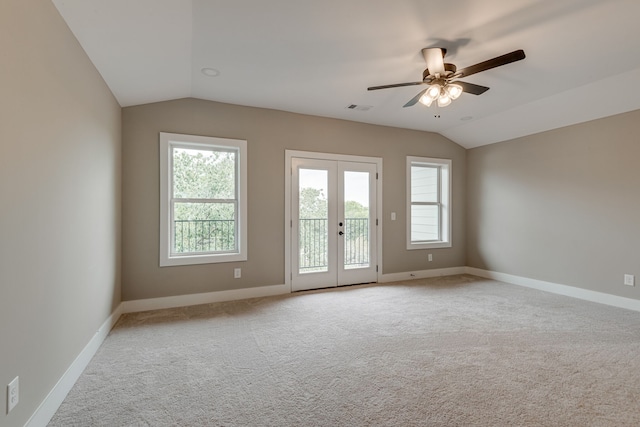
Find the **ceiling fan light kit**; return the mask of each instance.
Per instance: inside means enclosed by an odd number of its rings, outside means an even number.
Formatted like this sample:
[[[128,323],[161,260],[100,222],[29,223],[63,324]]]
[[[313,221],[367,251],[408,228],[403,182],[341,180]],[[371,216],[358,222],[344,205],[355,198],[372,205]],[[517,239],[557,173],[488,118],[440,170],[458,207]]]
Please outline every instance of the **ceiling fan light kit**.
[[[463,88],[460,85],[453,83],[447,85],[444,89],[452,100],[454,100],[460,97],[460,96],[463,92]]]
[[[457,80],[467,76],[521,60],[525,58],[524,50],[517,50],[483,62],[458,70],[454,64],[444,63],[444,57],[447,49],[435,47],[421,49],[427,66],[423,73],[423,80],[419,82],[412,82],[370,87],[367,90],[374,90],[398,87],[427,84],[428,88],[423,90],[402,107],[410,107],[419,102],[429,108],[435,100],[439,108],[443,107],[460,97],[463,92],[479,95],[487,91],[488,87],[478,85]]]
[[[420,97],[419,102],[428,107],[436,100],[439,107],[443,107],[449,105],[454,100],[460,97],[463,91],[462,86],[454,83],[444,83],[444,86],[439,83],[431,84],[424,94]]]

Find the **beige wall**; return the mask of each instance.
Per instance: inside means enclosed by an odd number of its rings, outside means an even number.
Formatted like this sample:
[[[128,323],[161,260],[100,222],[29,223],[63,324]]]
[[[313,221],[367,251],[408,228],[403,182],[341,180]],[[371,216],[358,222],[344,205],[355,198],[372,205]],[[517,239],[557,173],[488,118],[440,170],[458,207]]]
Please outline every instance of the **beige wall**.
[[[640,176],[639,111],[467,151],[440,135],[191,99],[185,99],[121,109],[50,1],[3,0],[0,4],[0,149],[0,402],[5,405],[6,384],[20,375],[20,403],[9,416],[0,410],[0,426],[23,426],[120,301],[279,284],[284,283],[284,150],[290,149],[382,157],[383,161],[383,274],[465,265],[640,299],[638,288],[622,286],[623,273],[640,275],[637,243],[640,238]],[[245,139],[249,141],[249,261],[241,263],[158,268],[159,175],[158,133],[162,131]],[[424,251],[405,250],[405,160],[407,155],[453,158],[453,248]],[[233,267],[243,267],[243,279],[233,280]],[[397,212],[398,221],[390,221],[390,212]],[[434,253],[434,261],[428,264],[426,254]],[[122,245],[120,238],[122,205]]]
[[[640,169],[639,165],[640,155],[640,111],[628,113],[501,143],[469,150],[467,157],[467,265],[474,267],[568,285],[633,298],[640,298],[640,286],[632,287],[623,286],[623,274],[634,274],[640,281]]]
[[[0,6],[0,192],[0,426],[23,426],[120,301],[120,107],[50,1],[1,0]],[[16,376],[20,376],[20,403],[10,414],[6,416],[6,385]]]
[[[284,260],[284,199],[285,149],[381,157],[383,161],[383,255],[383,272],[388,273],[461,266],[465,263],[464,199],[465,191],[465,149],[436,134],[315,117],[271,110],[231,105],[193,99],[184,99],[123,109],[123,300],[129,300],[235,289],[285,283]],[[159,268],[158,258],[159,224],[159,168],[158,137],[160,131],[242,139],[248,140],[249,258],[247,262]],[[406,251],[405,246],[405,163],[407,155],[453,158],[453,189],[454,195],[453,248],[432,250],[434,261],[428,264],[426,251]],[[242,267],[242,279],[233,279],[233,267]],[[397,212],[398,220],[390,221],[391,211]]]

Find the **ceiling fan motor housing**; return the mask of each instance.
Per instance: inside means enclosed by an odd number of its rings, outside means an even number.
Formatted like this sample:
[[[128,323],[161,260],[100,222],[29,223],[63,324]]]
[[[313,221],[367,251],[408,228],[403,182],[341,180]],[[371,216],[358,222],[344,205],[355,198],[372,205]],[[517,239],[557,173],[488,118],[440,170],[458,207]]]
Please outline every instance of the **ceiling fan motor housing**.
[[[445,75],[440,77],[449,77],[453,75],[454,75],[457,70],[457,68],[454,64],[446,63],[444,65],[445,73]],[[432,76],[428,68],[423,71],[423,81],[427,81],[430,76]]]

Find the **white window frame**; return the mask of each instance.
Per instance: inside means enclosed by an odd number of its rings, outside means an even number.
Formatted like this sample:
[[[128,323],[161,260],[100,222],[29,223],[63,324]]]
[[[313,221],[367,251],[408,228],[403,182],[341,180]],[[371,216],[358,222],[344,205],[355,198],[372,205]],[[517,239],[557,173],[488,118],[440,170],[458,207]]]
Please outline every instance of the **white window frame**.
[[[452,162],[450,159],[442,159],[411,156],[407,156],[406,165],[406,233],[406,246],[408,250],[441,248],[452,247],[451,234],[452,213],[451,204],[451,192]],[[438,205],[440,220],[439,239],[430,241],[412,241],[412,205],[423,205],[424,204]],[[421,166],[438,168],[439,173],[438,177],[439,185],[439,197],[437,202],[427,203],[412,202],[411,197],[411,190],[412,186],[411,171],[411,166]]]
[[[246,261],[247,257],[247,140],[241,140],[160,132],[160,254],[160,267],[171,266]],[[220,252],[200,254],[172,254],[171,235],[172,237],[173,176],[172,153],[173,147],[221,150],[232,150],[238,153],[236,176],[236,187],[237,193],[235,199],[237,209],[236,212],[237,232],[236,238],[237,250],[232,252]]]

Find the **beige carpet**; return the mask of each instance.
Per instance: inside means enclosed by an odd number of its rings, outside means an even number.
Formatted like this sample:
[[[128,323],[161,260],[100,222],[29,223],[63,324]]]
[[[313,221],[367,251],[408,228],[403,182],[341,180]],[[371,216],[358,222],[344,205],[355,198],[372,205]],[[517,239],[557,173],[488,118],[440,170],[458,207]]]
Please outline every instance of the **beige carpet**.
[[[51,421],[52,426],[594,426],[640,426],[640,313],[619,309],[469,276],[456,276],[383,285],[361,286],[126,315],[122,317]]]

